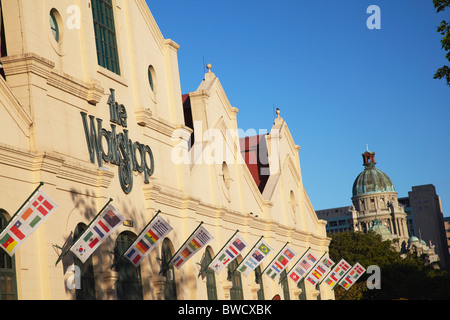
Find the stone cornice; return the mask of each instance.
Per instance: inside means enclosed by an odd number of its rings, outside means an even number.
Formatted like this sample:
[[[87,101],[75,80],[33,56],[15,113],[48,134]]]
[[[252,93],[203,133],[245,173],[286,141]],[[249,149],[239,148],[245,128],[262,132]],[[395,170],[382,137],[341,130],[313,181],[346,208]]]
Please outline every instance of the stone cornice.
[[[99,103],[104,93],[104,89],[98,81],[93,81],[89,83],[84,82],[71,76],[67,74],[58,72],[54,70],[50,74],[47,80],[48,85],[66,92],[86,101],[91,104],[95,105]]]
[[[32,73],[46,79],[48,85],[63,91],[69,93],[94,105],[100,102],[103,94],[104,90],[98,81],[85,82],[69,75],[55,70],[55,63],[34,53],[20,54],[22,55],[9,56],[1,58],[2,63],[7,77],[9,76]]]

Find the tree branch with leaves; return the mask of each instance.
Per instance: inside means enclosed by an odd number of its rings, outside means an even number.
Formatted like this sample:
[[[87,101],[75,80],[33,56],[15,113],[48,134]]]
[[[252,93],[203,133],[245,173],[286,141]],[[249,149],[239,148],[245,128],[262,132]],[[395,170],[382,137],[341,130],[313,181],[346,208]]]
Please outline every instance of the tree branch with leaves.
[[[437,33],[438,32],[445,37],[441,40],[442,48],[447,51],[446,57],[450,62],[450,21],[443,20],[437,29]],[[449,87],[450,85],[450,67],[445,65],[437,70],[434,76],[434,79],[445,79]],[[445,10],[445,9],[450,7],[450,0],[433,0],[434,7],[438,13]]]

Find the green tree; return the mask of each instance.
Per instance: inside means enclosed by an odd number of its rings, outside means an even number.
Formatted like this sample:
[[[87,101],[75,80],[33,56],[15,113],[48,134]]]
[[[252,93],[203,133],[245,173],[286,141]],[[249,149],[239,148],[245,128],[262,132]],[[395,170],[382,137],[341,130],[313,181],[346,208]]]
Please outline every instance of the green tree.
[[[442,49],[447,51],[446,57],[450,62],[450,21],[443,20],[437,28],[437,32],[444,36],[442,40],[441,39]],[[437,70],[434,76],[434,79],[445,79],[449,87],[450,85],[450,68],[445,65]],[[433,0],[434,7],[438,13],[445,10],[448,7],[450,7],[450,0]]]
[[[336,300],[373,300],[378,299],[385,300],[402,299],[419,300],[442,299],[450,299],[450,278],[446,271],[435,269],[433,265],[425,265],[423,257],[419,257],[413,254],[402,254],[396,251],[391,241],[382,241],[381,236],[373,232],[365,234],[361,232],[346,232],[330,235],[332,239],[330,243],[329,250],[331,259],[337,263],[342,257],[351,264],[358,262],[367,269],[371,265],[375,265],[381,268],[381,289],[368,290],[366,282],[370,275],[366,273],[363,277],[347,291],[338,285],[334,288]]]

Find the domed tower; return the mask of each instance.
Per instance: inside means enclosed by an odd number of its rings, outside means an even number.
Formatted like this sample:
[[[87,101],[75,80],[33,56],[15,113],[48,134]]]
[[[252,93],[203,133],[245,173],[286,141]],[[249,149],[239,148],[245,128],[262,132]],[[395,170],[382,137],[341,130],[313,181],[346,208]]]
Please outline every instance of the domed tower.
[[[379,226],[381,225],[386,226],[394,238],[400,238],[400,243],[408,240],[408,235],[406,214],[403,208],[398,202],[397,193],[391,180],[385,173],[375,167],[375,153],[368,150],[362,155],[364,170],[357,177],[354,182],[352,195],[354,224],[354,230],[366,232],[375,225]]]

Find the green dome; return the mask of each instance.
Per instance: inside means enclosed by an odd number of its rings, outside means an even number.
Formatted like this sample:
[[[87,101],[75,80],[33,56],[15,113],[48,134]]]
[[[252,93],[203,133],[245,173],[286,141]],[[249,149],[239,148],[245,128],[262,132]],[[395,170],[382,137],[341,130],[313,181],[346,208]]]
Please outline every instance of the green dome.
[[[368,194],[374,193],[389,192],[395,192],[394,186],[390,178],[383,172],[375,167],[375,163],[374,158],[375,153],[369,151],[363,154],[365,170],[360,173],[354,182],[353,187],[353,197]]]
[[[391,237],[392,234],[391,233],[387,227],[382,224],[380,220],[377,219],[373,221],[373,225],[369,230],[374,232],[382,236],[383,239]]]

